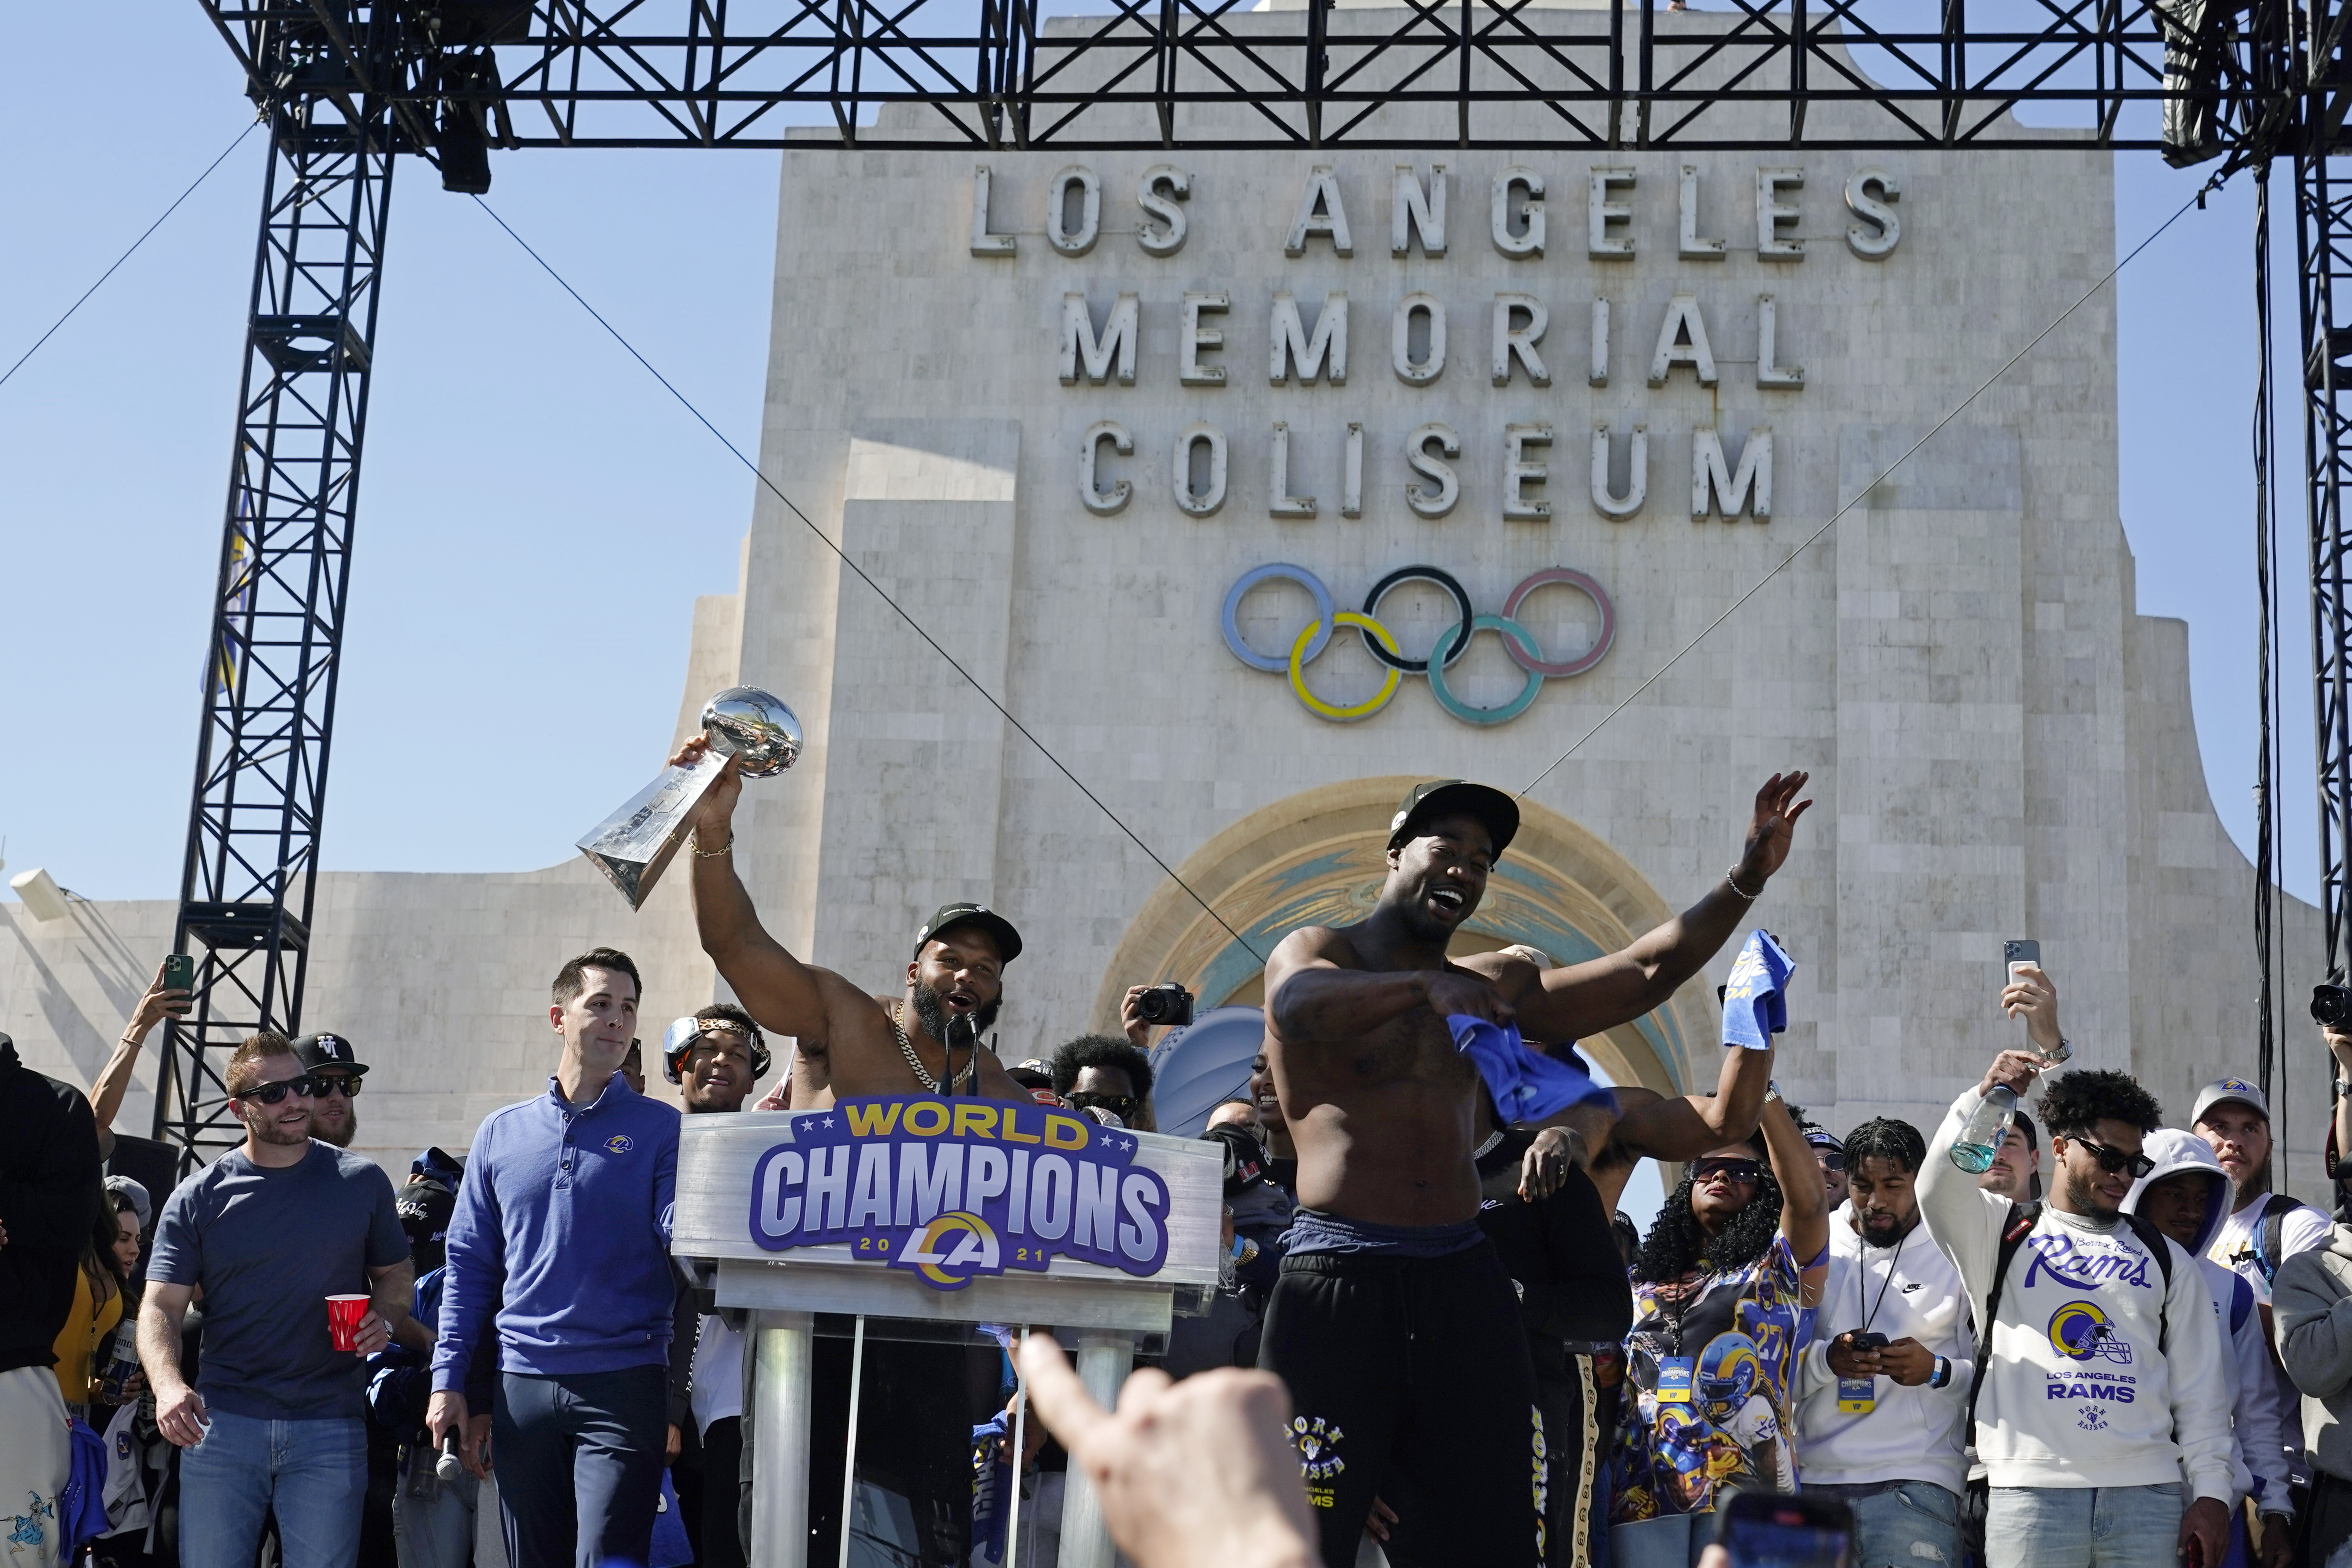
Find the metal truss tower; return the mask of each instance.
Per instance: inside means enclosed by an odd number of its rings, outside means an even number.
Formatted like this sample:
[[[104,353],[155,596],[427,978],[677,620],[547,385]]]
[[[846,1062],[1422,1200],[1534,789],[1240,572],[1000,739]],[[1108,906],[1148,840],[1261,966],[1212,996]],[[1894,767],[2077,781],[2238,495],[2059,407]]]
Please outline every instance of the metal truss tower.
[[[278,89],[261,102],[271,137],[212,624],[174,951],[197,955],[195,1006],[166,1037],[154,1131],[195,1159],[235,1144],[244,1134],[229,1111],[221,1071],[236,1042],[256,1030],[299,1027],[311,924],[394,143],[391,103],[372,92],[329,30],[307,16],[257,28],[257,82]],[[388,11],[353,16],[362,43],[393,25]]]

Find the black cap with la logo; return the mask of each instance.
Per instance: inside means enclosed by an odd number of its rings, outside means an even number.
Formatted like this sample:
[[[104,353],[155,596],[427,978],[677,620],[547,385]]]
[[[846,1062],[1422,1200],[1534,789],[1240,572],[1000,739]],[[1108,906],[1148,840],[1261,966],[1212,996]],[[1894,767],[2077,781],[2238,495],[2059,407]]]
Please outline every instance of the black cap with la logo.
[[[965,901],[941,906],[918,931],[912,955],[919,957],[927,942],[940,938],[953,926],[977,924],[990,932],[997,946],[1001,962],[1007,964],[1020,954],[1023,945],[1021,937],[1011,922],[982,905]]]

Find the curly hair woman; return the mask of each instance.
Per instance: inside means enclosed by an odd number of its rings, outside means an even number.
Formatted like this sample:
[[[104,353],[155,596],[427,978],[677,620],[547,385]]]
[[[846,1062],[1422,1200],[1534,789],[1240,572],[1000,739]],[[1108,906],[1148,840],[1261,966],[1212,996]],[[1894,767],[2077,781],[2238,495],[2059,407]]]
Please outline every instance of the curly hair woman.
[[[1812,1151],[1776,1094],[1767,1099],[1759,1132],[1694,1160],[1661,1209],[1631,1269],[1636,1321],[1627,1341],[1625,1401],[1612,1467],[1612,1553],[1622,1568],[1683,1568],[1692,1561],[1722,1485],[1748,1481],[1793,1492],[1796,1479],[1788,1433],[1792,1371],[1805,1310],[1817,1301],[1827,1262],[1828,1223],[1825,1187]]]

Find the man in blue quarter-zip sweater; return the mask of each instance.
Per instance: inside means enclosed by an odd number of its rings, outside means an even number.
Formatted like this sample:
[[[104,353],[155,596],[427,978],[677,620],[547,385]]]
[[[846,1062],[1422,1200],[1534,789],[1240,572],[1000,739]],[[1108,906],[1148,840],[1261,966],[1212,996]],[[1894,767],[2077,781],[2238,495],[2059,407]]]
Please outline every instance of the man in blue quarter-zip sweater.
[[[626,954],[600,947],[565,963],[554,981],[550,1019],[563,1047],[546,1096],[491,1112],[478,1131],[447,1236],[447,1258],[427,1422],[436,1442],[456,1431],[469,1471],[487,1474],[485,1434],[461,1392],[473,1352],[494,1309],[499,1376],[488,1436],[496,1453],[508,1552],[515,1568],[592,1568],[611,1559],[647,1563],[667,1447],[667,1369],[675,1295],[668,1250],[679,1133],[678,1112],[633,1091],[617,1070],[636,1029],[639,976]]]

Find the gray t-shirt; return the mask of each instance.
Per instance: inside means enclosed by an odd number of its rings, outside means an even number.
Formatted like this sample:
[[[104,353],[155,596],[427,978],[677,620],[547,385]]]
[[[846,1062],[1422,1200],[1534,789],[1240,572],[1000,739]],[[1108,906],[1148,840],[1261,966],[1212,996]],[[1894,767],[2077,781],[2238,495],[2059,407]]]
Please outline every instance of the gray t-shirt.
[[[147,1279],[203,1288],[204,1330],[197,1387],[209,1407],[256,1419],[315,1419],[362,1416],[365,1366],[362,1357],[332,1349],[325,1296],[369,1291],[368,1269],[405,1261],[409,1253],[389,1181],[378,1165],[313,1139],[300,1163],[282,1169],[261,1168],[235,1150],[181,1183],[163,1206]]]

